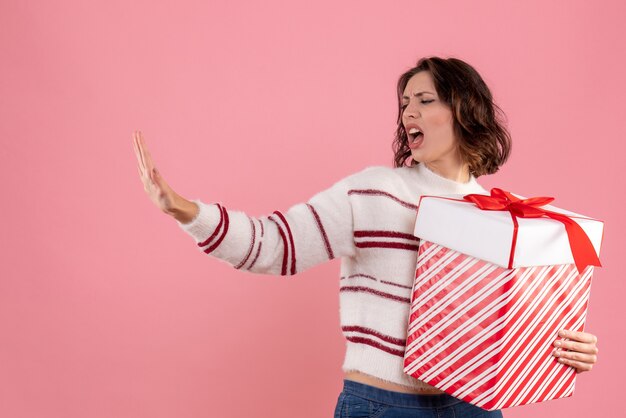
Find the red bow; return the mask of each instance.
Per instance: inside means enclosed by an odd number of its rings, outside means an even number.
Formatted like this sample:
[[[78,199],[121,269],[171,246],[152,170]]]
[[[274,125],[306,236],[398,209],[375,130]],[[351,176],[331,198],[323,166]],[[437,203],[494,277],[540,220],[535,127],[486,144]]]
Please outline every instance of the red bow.
[[[513,239],[508,268],[512,268],[517,236],[518,226],[517,217],[526,218],[538,218],[544,215],[563,223],[566,229],[573,257],[580,275],[587,265],[601,266],[595,250],[589,238],[581,227],[568,216],[541,208],[540,207],[553,201],[554,197],[533,197],[525,199],[519,199],[508,192],[498,188],[491,188],[491,196],[476,194],[470,194],[463,196],[464,200],[470,201],[483,210],[505,210],[510,212],[514,226]]]

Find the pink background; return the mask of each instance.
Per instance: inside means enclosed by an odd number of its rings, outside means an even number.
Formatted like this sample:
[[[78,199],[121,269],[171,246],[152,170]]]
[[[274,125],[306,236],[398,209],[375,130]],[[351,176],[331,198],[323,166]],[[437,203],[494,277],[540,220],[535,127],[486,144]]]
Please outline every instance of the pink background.
[[[510,161],[495,175],[478,178],[485,188],[501,187],[526,196],[555,195],[554,205],[604,220],[606,229],[601,258],[604,267],[595,271],[586,329],[598,336],[599,361],[592,371],[578,375],[574,397],[505,410],[505,417],[610,416],[623,409],[620,390],[626,369],[623,357],[624,281],[623,272],[624,198],[623,164],[625,130],[622,109],[625,96],[624,3],[620,1],[450,2],[400,1],[385,6],[370,2],[312,2],[90,1],[41,2],[5,0],[0,3],[0,139],[2,245],[0,260],[0,416],[7,417],[316,417],[331,416],[341,387],[344,346],[338,315],[339,259],[292,277],[251,275],[203,255],[172,219],[159,212],[147,198],[137,172],[130,133],[141,128],[162,176],[183,197],[222,202],[256,217],[301,202],[345,176],[370,165],[392,165],[391,143],[396,119],[395,84],[399,75],[424,55],[456,56],[476,66],[507,115],[514,146]]]

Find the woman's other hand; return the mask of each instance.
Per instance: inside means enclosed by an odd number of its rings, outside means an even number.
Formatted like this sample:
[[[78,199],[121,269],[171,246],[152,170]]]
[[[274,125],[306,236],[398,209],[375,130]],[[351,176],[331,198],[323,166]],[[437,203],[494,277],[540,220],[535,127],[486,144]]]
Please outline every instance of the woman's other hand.
[[[165,181],[155,167],[154,163],[148,150],[144,139],[140,131],[134,131],[133,137],[134,148],[138,163],[138,170],[146,192],[149,197],[158,208],[165,213],[173,216],[181,222],[186,223],[192,220],[198,212],[197,204],[188,201],[177,194]]]
[[[596,345],[597,339],[595,335],[585,332],[581,332],[566,330],[561,330],[558,335],[564,338],[554,341],[555,348],[553,355],[562,363],[574,367],[578,374],[583,372],[592,370],[593,364],[597,363],[597,357],[598,349]]]

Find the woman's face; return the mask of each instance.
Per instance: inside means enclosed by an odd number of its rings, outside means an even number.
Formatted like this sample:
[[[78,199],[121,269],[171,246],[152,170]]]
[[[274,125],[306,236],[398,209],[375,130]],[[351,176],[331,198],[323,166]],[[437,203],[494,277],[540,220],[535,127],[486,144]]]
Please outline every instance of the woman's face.
[[[410,78],[403,93],[402,103],[403,109],[402,122],[406,131],[413,159],[418,162],[425,163],[429,168],[434,169],[440,173],[457,173],[462,167],[461,159],[457,146],[458,142],[453,132],[453,119],[452,112],[448,105],[440,100],[435,89],[432,77],[428,71],[421,71]],[[416,137],[410,133],[412,128],[417,128],[423,133]]]

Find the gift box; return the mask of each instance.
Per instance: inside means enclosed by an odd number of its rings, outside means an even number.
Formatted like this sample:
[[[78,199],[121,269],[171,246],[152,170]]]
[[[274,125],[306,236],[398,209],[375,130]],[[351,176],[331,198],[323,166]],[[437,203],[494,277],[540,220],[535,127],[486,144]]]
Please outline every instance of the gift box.
[[[603,236],[604,222],[549,205],[553,197],[526,198],[494,187],[490,195],[466,195],[424,196],[420,198],[414,233],[420,239],[415,277],[413,285],[404,360],[404,372],[458,398],[487,410],[493,410],[571,396],[574,392],[576,369],[557,361],[552,354],[559,330],[566,329],[583,332],[594,266],[600,266],[599,254]]]

